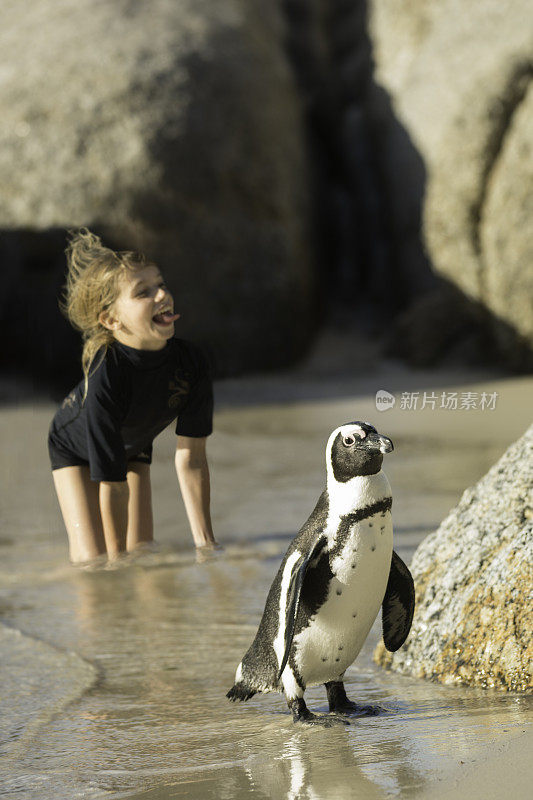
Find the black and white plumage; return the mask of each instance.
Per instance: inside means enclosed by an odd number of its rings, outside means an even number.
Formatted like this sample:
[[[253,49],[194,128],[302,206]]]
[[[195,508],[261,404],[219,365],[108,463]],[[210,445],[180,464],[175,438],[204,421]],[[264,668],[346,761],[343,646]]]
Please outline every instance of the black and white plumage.
[[[326,449],[327,485],[311,515],[290,545],[270,589],[261,621],[254,641],[238,666],[234,685],[227,695],[230,700],[247,700],[257,692],[284,691],[295,721],[330,725],[339,718],[311,714],[302,697],[307,686],[325,683],[331,712],[344,714],[361,710],[345,696],[343,674],[358,655],[383,604],[383,635],[386,648],[394,652],[403,644],[409,632],[414,609],[414,588],[410,571],[392,548],[391,492],[389,483],[381,468],[384,454],[393,450],[392,442],[367,422],[353,422],[335,429],[329,438]]]

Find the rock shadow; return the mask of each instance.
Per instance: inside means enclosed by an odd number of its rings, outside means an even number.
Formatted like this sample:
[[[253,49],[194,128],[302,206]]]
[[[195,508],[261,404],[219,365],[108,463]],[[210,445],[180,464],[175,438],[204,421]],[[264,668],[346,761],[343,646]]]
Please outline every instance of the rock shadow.
[[[446,279],[436,273],[423,243],[423,217],[427,180],[425,161],[396,113],[389,93],[376,81],[373,47],[368,31],[369,4],[364,0],[332,0],[327,6],[318,0],[283,0],[287,21],[287,48],[305,104],[309,147],[313,164],[315,232],[314,248],[318,254],[322,283],[328,298],[328,322],[350,334],[361,330],[380,341],[382,353],[400,357],[415,367],[431,367],[445,363],[498,367],[521,372],[533,368],[533,353],[530,345],[509,325]]]

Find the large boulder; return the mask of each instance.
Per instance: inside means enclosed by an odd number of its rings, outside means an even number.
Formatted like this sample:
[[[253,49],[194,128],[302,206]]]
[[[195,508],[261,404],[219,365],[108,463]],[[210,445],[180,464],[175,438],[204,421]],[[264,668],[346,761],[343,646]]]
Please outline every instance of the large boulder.
[[[509,332],[516,330],[525,347],[533,340],[533,151],[533,84],[528,81],[528,88],[507,127],[500,151],[487,182],[486,193],[480,223],[480,244],[484,259],[484,278],[487,303],[502,324],[496,325],[496,333],[501,347],[511,362],[515,359],[516,340]]]
[[[375,653],[376,662],[405,674],[432,679],[447,684],[462,684],[519,692],[533,692],[533,629],[531,623],[531,593],[533,585],[533,425],[522,438],[510,447],[504,455],[475,486],[465,492],[458,505],[443,522],[438,530],[426,538],[416,551],[411,566],[416,592],[416,608],[411,631],[405,645],[394,654],[388,653],[381,642]]]
[[[307,170],[301,106],[284,48],[283,19],[279,5],[252,0],[153,0],[149,3],[96,0],[8,0],[3,4],[0,34],[0,104],[3,122],[0,135],[0,222],[3,268],[10,296],[2,308],[4,330],[28,315],[28,288],[37,273],[57,288],[61,281],[65,229],[84,225],[99,233],[111,247],[142,249],[160,265],[175,293],[177,309],[181,312],[180,333],[207,341],[217,351],[224,371],[284,363],[303,349],[313,326],[314,271],[310,254]],[[40,349],[43,336],[55,342],[53,357],[40,353],[50,368],[65,359],[63,334],[53,333],[57,309],[52,297],[53,312],[44,308],[40,290],[29,312],[35,331],[33,346]],[[12,361],[25,361],[23,336],[19,337]]]
[[[370,98],[369,112],[382,126],[380,159],[390,198],[393,231],[401,269],[409,260],[414,231],[422,222],[422,234],[430,264],[444,280],[460,290],[471,303],[471,311],[489,331],[505,361],[519,369],[533,365],[533,269],[533,229],[530,223],[533,198],[531,60],[533,49],[533,19],[529,0],[473,0],[467,4],[458,0],[392,0],[385,2],[369,0],[369,31],[376,66],[374,76],[380,89]],[[432,334],[431,309],[436,301],[430,292],[426,330],[418,338],[427,347]],[[382,91],[388,94],[393,114],[384,114]],[[411,322],[424,312],[419,302]],[[424,162],[422,174],[414,153]],[[454,292],[445,292],[452,303]]]

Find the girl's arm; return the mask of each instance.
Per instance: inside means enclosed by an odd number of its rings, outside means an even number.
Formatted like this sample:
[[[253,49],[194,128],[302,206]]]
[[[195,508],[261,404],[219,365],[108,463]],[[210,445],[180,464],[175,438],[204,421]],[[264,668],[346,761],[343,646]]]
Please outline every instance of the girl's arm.
[[[107,552],[110,559],[116,558],[121,553],[126,552],[126,547],[128,520],[128,512],[129,490],[127,481],[108,482],[103,480],[99,485],[99,501]]]
[[[210,513],[210,478],[206,452],[206,438],[197,438],[182,436],[178,436],[175,458],[175,466],[194,541],[196,547],[211,547],[217,545],[213,532]]]

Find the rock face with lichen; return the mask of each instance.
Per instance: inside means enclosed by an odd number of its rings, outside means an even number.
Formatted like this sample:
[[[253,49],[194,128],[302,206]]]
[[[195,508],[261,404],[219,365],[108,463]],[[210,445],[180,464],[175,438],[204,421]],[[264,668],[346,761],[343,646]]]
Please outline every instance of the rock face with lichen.
[[[406,674],[437,680],[446,684],[461,684],[519,692],[532,692],[533,634],[531,600],[533,581],[533,425],[478,483],[467,491],[437,531],[426,538],[415,553],[411,567],[416,589],[417,605],[411,631],[406,643],[397,653],[389,654],[380,642],[374,656],[377,663]]]

